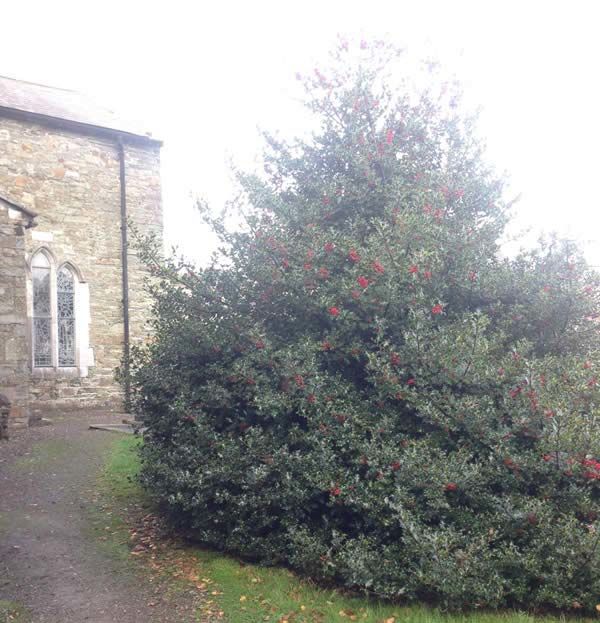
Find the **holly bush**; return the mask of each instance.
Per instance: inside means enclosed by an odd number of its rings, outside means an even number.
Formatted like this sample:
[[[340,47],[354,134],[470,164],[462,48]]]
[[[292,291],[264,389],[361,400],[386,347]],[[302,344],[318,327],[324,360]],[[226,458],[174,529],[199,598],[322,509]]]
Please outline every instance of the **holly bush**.
[[[264,171],[236,174],[241,194],[231,204],[240,222],[230,230],[225,217],[207,218],[223,244],[209,266],[198,269],[178,258],[160,259],[151,240],[140,251],[153,273],[154,318],[152,342],[134,352],[130,370],[134,405],[146,423],[142,479],[177,522],[205,544],[269,564],[284,564],[321,581],[394,599],[423,600],[453,608],[503,606],[592,610],[600,600],[599,496],[600,476],[598,317],[598,277],[571,242],[553,239],[510,259],[501,258],[499,243],[511,211],[501,181],[487,165],[471,119],[461,113],[454,87],[418,89],[394,73],[403,56],[385,44],[361,44],[356,51],[342,41],[330,69],[298,77],[316,122],[313,136],[289,141],[265,133]]]

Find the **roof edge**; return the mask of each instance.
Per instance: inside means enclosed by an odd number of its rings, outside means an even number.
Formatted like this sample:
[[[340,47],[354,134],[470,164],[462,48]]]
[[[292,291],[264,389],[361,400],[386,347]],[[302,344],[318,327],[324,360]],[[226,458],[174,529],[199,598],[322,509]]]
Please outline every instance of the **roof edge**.
[[[19,83],[51,89],[56,90],[73,93],[78,93],[73,89],[51,85],[28,80],[24,80],[13,76],[5,75],[0,75],[0,79],[4,79]]]
[[[147,145],[162,148],[163,141],[150,136],[132,133],[125,131],[62,118],[5,106],[0,106],[0,117],[30,121],[56,128],[72,131],[80,134],[84,134],[109,138],[120,138],[130,143]]]

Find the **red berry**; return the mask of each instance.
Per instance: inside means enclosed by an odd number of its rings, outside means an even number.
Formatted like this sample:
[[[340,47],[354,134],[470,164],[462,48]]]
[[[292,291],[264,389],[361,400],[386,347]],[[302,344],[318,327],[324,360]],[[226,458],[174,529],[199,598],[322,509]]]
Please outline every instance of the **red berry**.
[[[374,261],[372,264],[374,271],[380,274],[382,274],[386,271],[382,264],[378,261]]]

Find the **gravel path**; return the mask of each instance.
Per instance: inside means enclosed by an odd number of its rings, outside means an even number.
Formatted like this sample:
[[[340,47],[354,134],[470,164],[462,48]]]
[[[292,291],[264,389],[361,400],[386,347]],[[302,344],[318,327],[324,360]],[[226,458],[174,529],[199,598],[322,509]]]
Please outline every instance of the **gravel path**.
[[[88,506],[93,501],[96,476],[118,434],[88,429],[91,423],[120,422],[121,417],[97,412],[82,412],[55,417],[53,425],[17,431],[8,442],[0,442],[0,598],[21,603],[31,612],[33,623],[115,623],[188,621],[195,619],[168,602],[166,597],[126,564],[117,565],[91,532]]]

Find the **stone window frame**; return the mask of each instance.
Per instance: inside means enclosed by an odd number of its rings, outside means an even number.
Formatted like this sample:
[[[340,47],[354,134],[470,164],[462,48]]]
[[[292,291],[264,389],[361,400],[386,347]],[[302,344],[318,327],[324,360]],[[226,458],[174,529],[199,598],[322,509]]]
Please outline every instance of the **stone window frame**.
[[[31,253],[28,264],[27,297],[29,323],[30,364],[33,376],[45,378],[68,377],[83,377],[88,375],[88,367],[94,363],[90,361],[89,348],[89,289],[87,283],[78,267],[71,261],[58,262],[54,253],[46,246],[40,246]],[[43,253],[50,265],[51,326],[51,354],[52,362],[50,366],[39,367],[35,365],[33,342],[33,290],[32,267],[34,259],[39,253]],[[58,271],[64,267],[68,268],[73,276],[74,282],[75,332],[75,366],[60,366],[58,359],[58,302],[57,279]]]
[[[33,304],[32,321],[32,344],[33,366],[39,368],[52,366],[52,346],[54,338],[52,295],[52,271],[53,263],[48,253],[41,251],[34,254],[31,261],[32,285],[32,300]],[[41,284],[44,290],[45,308],[44,312],[36,311],[37,301],[36,278],[35,280],[36,271],[42,271],[43,277]],[[46,326],[43,353],[37,352],[38,330],[36,326],[38,321],[42,321]],[[40,363],[40,356],[48,360]]]
[[[57,315],[56,319],[57,329],[57,337],[58,367],[72,367],[76,365],[77,349],[77,309],[75,303],[75,298],[77,291],[78,279],[75,272],[69,263],[64,263],[56,270],[57,280],[56,296],[57,308]],[[61,333],[68,334],[71,338],[65,341],[71,346],[66,351],[61,344]]]

